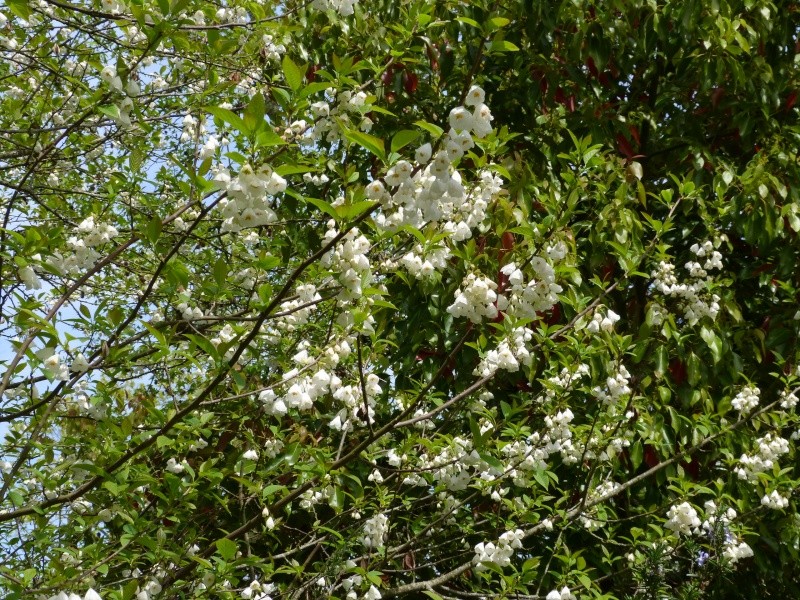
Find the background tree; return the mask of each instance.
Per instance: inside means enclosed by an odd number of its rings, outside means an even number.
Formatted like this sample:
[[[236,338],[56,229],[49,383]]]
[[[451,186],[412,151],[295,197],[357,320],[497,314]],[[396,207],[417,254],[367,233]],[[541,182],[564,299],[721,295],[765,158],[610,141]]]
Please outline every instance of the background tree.
[[[757,1],[471,2],[256,2],[7,0],[0,16],[0,185],[3,201],[0,234],[0,420],[5,438],[0,449],[0,589],[7,598],[294,598],[709,598],[796,596],[800,589],[796,462],[798,357],[798,24],[796,4]]]

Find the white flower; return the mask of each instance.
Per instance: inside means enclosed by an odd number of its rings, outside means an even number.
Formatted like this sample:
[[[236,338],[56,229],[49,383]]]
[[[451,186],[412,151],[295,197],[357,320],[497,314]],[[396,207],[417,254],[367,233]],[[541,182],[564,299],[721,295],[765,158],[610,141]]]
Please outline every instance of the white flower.
[[[695,509],[689,503],[685,502],[678,505],[673,505],[668,512],[668,520],[665,524],[666,528],[671,530],[677,535],[690,535],[693,529],[696,529],[702,524]]]
[[[78,353],[72,363],[70,370],[74,372],[85,373],[90,367],[89,363],[85,357],[82,353]]]
[[[215,136],[210,136],[200,150],[199,155],[200,160],[205,160],[205,159],[213,157],[215,153],[217,148],[220,146],[219,142]]]
[[[42,285],[40,279],[31,266],[24,266],[19,271],[20,280],[25,284],[26,289],[41,289]]]
[[[474,323],[480,323],[483,318],[495,319],[498,314],[498,309],[495,303],[498,299],[496,292],[497,286],[495,282],[485,277],[478,277],[473,274],[469,274],[462,283],[462,288],[458,290],[455,300],[446,310],[455,318],[466,317]]]
[[[787,391],[782,391],[780,397],[781,400],[780,405],[782,409],[789,410],[796,406],[798,402],[798,398],[793,392]]]
[[[476,85],[473,85],[468,92],[464,101],[464,105],[473,107],[481,105],[485,99],[485,93],[483,89]]]
[[[242,458],[246,460],[257,461],[259,456],[258,452],[252,449],[251,449],[242,454]]]
[[[112,66],[105,66],[101,71],[100,76],[102,80],[108,84],[111,88],[121,92],[123,88],[121,79],[118,75],[116,69]]]
[[[420,164],[426,164],[430,160],[432,153],[432,148],[430,143],[426,143],[418,148],[415,153],[415,157],[416,161]]]
[[[727,545],[723,552],[723,556],[729,560],[733,564],[734,564],[743,558],[747,558],[753,556],[753,552],[750,546],[744,542],[737,542],[734,540]]]
[[[564,586],[561,590],[555,589],[548,593],[545,600],[577,600],[575,595],[571,593],[568,587]]]
[[[383,183],[379,180],[375,180],[366,186],[366,192],[367,198],[375,200],[379,200],[383,197],[385,193],[385,189]]]
[[[750,385],[742,389],[732,401],[731,404],[734,409],[745,415],[749,414],[752,410],[758,406],[759,403],[760,389],[754,386]]]
[[[761,500],[761,504],[765,506],[776,510],[780,510],[788,507],[789,499],[779,494],[777,490],[774,490],[771,494],[763,496]]]
[[[389,528],[387,516],[380,513],[365,521],[364,528],[364,534],[361,540],[363,544],[366,548],[377,548],[383,545]]]
[[[172,473],[177,474],[181,473],[186,469],[182,463],[178,463],[175,458],[169,458],[165,469]]]
[[[452,128],[458,132],[472,129],[473,123],[473,116],[465,107],[457,107],[452,109],[449,116],[449,123]]]

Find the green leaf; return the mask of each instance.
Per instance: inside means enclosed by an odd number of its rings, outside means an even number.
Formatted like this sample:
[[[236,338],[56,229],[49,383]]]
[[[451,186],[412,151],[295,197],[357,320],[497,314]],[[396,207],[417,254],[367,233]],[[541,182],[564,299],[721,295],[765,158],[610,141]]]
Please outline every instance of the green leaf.
[[[271,90],[273,97],[278,104],[285,110],[289,110],[291,106],[292,102],[291,96],[289,92],[281,87],[273,86]]]
[[[330,81],[316,81],[305,86],[299,94],[300,97],[304,98],[324,90],[332,86]]]
[[[108,314],[108,318],[111,323],[115,326],[119,325],[122,321],[124,317],[124,312],[119,306],[115,306],[109,310]]]
[[[135,579],[128,582],[123,588],[122,596],[122,600],[132,600],[136,594],[139,586],[139,582]]]
[[[142,151],[138,147],[133,149],[132,149],[128,157],[129,167],[133,172],[138,172],[140,169],[143,162],[144,156]]]
[[[97,107],[97,111],[117,121],[120,117],[120,111],[118,105],[105,105]]]
[[[519,47],[507,40],[494,40],[491,44],[489,49],[493,52],[514,52],[519,51]]]
[[[264,118],[265,116],[266,108],[264,96],[260,93],[256,93],[251,99],[244,111],[244,121],[245,129],[251,137],[258,131],[265,122]]]
[[[268,147],[272,146],[285,145],[287,142],[270,127],[268,126],[258,132],[256,139],[256,145],[263,147]]]
[[[396,152],[419,138],[420,134],[418,131],[408,130],[401,130],[393,136],[391,143],[391,152]]]
[[[310,172],[314,172],[316,169],[312,167],[301,165],[297,165],[289,163],[286,163],[275,168],[275,172],[279,175],[284,177],[288,175],[305,173]]]
[[[305,200],[307,202],[318,208],[330,216],[334,218],[339,218],[337,211],[332,205],[325,201],[320,199],[306,197]]]
[[[632,444],[629,449],[629,457],[631,461],[632,466],[636,469],[642,464],[644,452],[642,442],[638,440]]]
[[[664,375],[667,369],[668,361],[668,351],[664,344],[659,344],[655,352],[655,361],[654,370],[657,377],[660,378]]]
[[[536,481],[546,490],[548,489],[551,481],[546,472],[542,470],[537,469],[533,471],[533,476]]]
[[[237,132],[246,133],[247,128],[242,118],[230,110],[216,106],[212,106],[210,107],[205,107],[205,111],[217,118],[233,127]]]
[[[377,204],[375,201],[366,200],[346,205],[336,207],[338,218],[346,220],[356,218],[369,209]]]
[[[473,19],[466,17],[460,16],[456,18],[456,20],[457,21],[467,24],[480,29],[480,26],[478,22]]]
[[[25,0],[6,0],[6,4],[13,14],[19,17],[24,20],[28,20],[32,13],[27,1]]]
[[[219,354],[213,344],[206,338],[200,335],[186,333],[185,337],[191,341],[196,347],[200,349],[213,358],[218,358]]]
[[[379,158],[385,161],[384,141],[380,138],[360,131],[352,130],[344,130],[344,135],[346,139],[368,150]]]
[[[437,139],[443,135],[444,131],[441,127],[425,121],[419,120],[414,122],[415,125],[426,131],[432,135],[434,139]]]
[[[229,266],[228,262],[224,256],[219,256],[213,267],[213,276],[218,286],[222,287],[225,283],[227,278]]]
[[[504,465],[501,461],[487,453],[479,452],[480,458],[490,466],[495,469],[504,470]]]
[[[145,233],[147,237],[151,244],[155,244],[160,236],[162,229],[162,222],[160,218],[155,214],[148,223],[146,227]]]
[[[25,498],[21,493],[16,490],[12,490],[8,492],[8,496],[11,501],[12,505],[16,508],[23,506],[25,503]]]
[[[510,23],[510,19],[503,17],[492,17],[487,21],[487,25],[486,30],[489,32],[493,32],[505,26]]]
[[[704,325],[701,329],[701,337],[706,343],[712,353],[712,357],[715,364],[720,360],[722,352],[722,340],[718,337],[714,331]]]
[[[258,286],[257,292],[260,300],[266,304],[271,300],[273,291],[272,287],[269,283],[265,283]]]
[[[288,85],[293,91],[297,91],[302,85],[303,73],[296,63],[285,53],[282,60],[282,67],[285,79]]]
[[[233,541],[226,538],[218,539],[215,544],[218,552],[222,558],[226,561],[230,561],[236,555],[237,549],[237,544]]]

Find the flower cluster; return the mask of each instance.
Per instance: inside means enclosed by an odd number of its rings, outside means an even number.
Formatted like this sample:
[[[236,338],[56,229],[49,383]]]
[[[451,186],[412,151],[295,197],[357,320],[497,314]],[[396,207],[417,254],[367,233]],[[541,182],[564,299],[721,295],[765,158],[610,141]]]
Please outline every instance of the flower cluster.
[[[752,548],[747,543],[731,538],[726,544],[723,553],[723,557],[727,559],[732,565],[744,558],[748,558],[754,555]]]
[[[389,525],[388,516],[380,513],[365,521],[363,531],[363,536],[361,540],[364,546],[369,549],[381,547],[384,543],[388,533]]]
[[[316,303],[322,300],[321,296],[318,292],[316,286],[312,283],[298,285],[295,290],[296,298],[285,301],[280,305],[278,312],[281,316],[276,319],[274,326],[276,330],[273,335],[269,336],[269,341],[273,341],[277,342],[280,338],[279,332],[291,332],[306,324],[317,307]]]
[[[472,442],[461,437],[455,437],[450,445],[445,446],[436,455],[430,456],[427,452],[420,455],[417,465],[418,470],[430,472],[435,483],[442,486],[451,491],[465,490],[472,480],[471,467],[481,467],[483,462],[477,451],[473,449]],[[417,473],[409,473],[403,481],[404,484],[411,485],[427,486],[428,482]]]
[[[798,399],[794,392],[790,391],[782,391],[780,395],[780,406],[785,410],[790,410],[794,408],[798,403]]]
[[[504,266],[500,271],[507,279],[509,296],[507,302],[504,297],[497,305],[510,315],[522,318],[535,319],[538,312],[550,310],[558,301],[557,295],[563,291],[562,287],[556,283],[555,273],[553,267],[541,257],[534,257],[529,261],[534,274],[534,278],[526,282],[523,271],[513,262]]]
[[[58,380],[65,381],[69,379],[69,368],[61,360],[60,356],[53,347],[46,347],[36,352],[37,358],[42,361],[42,368],[49,374]]]
[[[587,498],[591,501],[602,501],[611,498],[619,491],[621,484],[612,480],[607,480],[598,484],[594,489],[590,490]]]
[[[329,87],[325,92],[326,99],[311,103],[310,110],[315,122],[308,133],[310,141],[320,141],[335,142],[341,139],[343,133],[339,123],[347,125],[356,120],[359,128],[365,132],[372,128],[372,121],[363,114],[365,110],[369,110],[366,93],[362,91],[337,90]]]
[[[702,274],[692,276],[706,277],[706,271],[723,268],[721,253],[714,249],[714,245],[711,241],[707,240],[700,244],[694,243],[689,250],[699,258],[707,258],[701,269],[698,262],[690,262],[685,265],[690,272],[696,269]]]
[[[434,273],[439,272],[445,269],[452,255],[450,251],[446,246],[437,245],[425,250],[422,245],[418,244],[401,258],[399,262],[407,271],[417,279],[426,279],[431,277]]]
[[[577,381],[586,376],[590,376],[590,370],[587,364],[583,363],[573,370],[563,367],[559,374],[549,378],[544,381],[545,390],[543,395],[538,396],[536,401],[540,403],[545,403],[555,400],[558,395],[566,393],[570,391]]]
[[[243,7],[225,8],[224,7],[217,10],[215,14],[215,19],[221,23],[244,24],[248,22],[247,10]]]
[[[280,43],[275,43],[274,36],[265,33],[262,37],[262,47],[260,53],[263,58],[268,61],[278,61],[286,51],[284,44]]]
[[[349,16],[354,14],[354,7],[358,2],[358,0],[314,0],[311,5],[314,8],[322,11],[333,10],[337,12],[342,16]]]
[[[106,244],[119,235],[118,231],[114,226],[96,221],[93,215],[85,219],[72,231],[76,234],[67,238],[67,245],[72,253],[63,258],[58,252],[54,254],[51,263],[59,272],[74,274],[91,267],[101,256],[96,247]]]
[[[322,368],[314,373],[296,379],[280,397],[273,389],[263,390],[259,395],[259,401],[263,403],[266,413],[279,416],[287,413],[289,409],[306,410],[312,409],[315,400],[330,392],[336,392],[341,386],[341,381],[335,374],[331,374]],[[284,381],[291,381],[297,377],[298,371],[292,370],[284,375]]]
[[[789,499],[783,496],[775,489],[771,494],[764,495],[761,500],[762,505],[775,510],[781,510],[788,507],[789,503]]]
[[[529,436],[525,439],[511,442],[502,447],[502,452],[511,468],[508,474],[515,486],[525,488],[532,486],[532,472],[546,470],[548,466],[547,461],[550,453],[540,444],[540,437],[537,433]]]
[[[372,278],[370,261],[367,255],[371,246],[369,240],[356,229],[351,229],[336,246],[322,257],[321,263],[325,266],[330,268],[343,288],[338,297],[342,300],[354,300],[361,297],[363,287],[371,282]],[[327,244],[338,235],[335,222],[332,218],[327,225],[328,229],[323,240],[323,244]]]
[[[477,137],[482,138],[492,132],[491,122],[493,118],[488,106],[484,104],[485,96],[484,90],[478,86],[473,85],[468,92],[464,101],[464,106],[452,109],[449,116],[449,123],[451,127],[451,137],[463,131],[470,131]]]
[[[741,390],[733,399],[731,403],[732,407],[743,415],[747,415],[758,406],[759,402],[760,390],[756,386],[748,385]]]
[[[203,310],[196,306],[192,307],[190,306],[191,296],[191,290],[182,290],[178,296],[178,301],[174,307],[180,312],[183,319],[187,321],[193,321],[201,319],[205,316]]]
[[[496,349],[490,350],[475,369],[472,374],[482,377],[492,376],[497,370],[505,370],[511,372],[517,372],[521,364],[530,367],[533,358],[526,344],[532,340],[532,333],[527,327],[516,327],[509,335],[507,339],[502,340]]]
[[[183,142],[194,142],[204,135],[207,131],[206,127],[202,120],[199,120],[190,114],[187,113],[182,120],[183,129],[180,139]]]
[[[82,598],[79,594],[62,592],[48,598],[48,600],[102,600],[101,596],[97,593],[94,589],[90,588]]]
[[[333,394],[333,398],[344,405],[330,423],[330,427],[336,430],[345,430],[350,429],[352,424],[356,423],[365,425],[374,421],[374,408],[377,396],[383,391],[379,384],[379,378],[373,372],[365,376],[364,387],[366,399],[362,398],[362,393],[360,387],[349,385],[338,388]]]
[[[611,332],[615,324],[620,320],[620,316],[612,310],[607,309],[604,316],[600,310],[596,310],[592,320],[587,326],[587,330],[591,333],[597,333],[601,331]]]
[[[560,453],[564,462],[568,464],[575,464],[580,458],[580,453],[577,448],[573,445],[572,438],[572,432],[569,425],[575,417],[573,413],[568,407],[562,411],[558,411],[555,416],[546,416],[544,420],[547,430],[541,438],[541,441],[548,455],[556,453]],[[538,434],[536,432],[534,439],[536,441]]]
[[[453,165],[474,145],[473,136],[482,137],[491,132],[491,113],[482,100],[484,96],[483,90],[475,85],[467,96],[466,105],[452,109],[449,120],[451,127],[444,140],[445,147],[432,156],[433,150],[430,143],[422,144],[414,154],[419,168],[413,169],[407,161],[401,160],[388,171],[384,181],[393,189],[387,190],[380,181],[373,182],[367,192],[369,197],[382,201],[383,212],[376,215],[376,223],[383,228],[393,230],[404,225],[421,228],[427,223],[441,226],[441,231],[457,242],[471,237],[473,228],[484,222],[489,201],[501,190],[502,181],[488,169],[479,173],[479,182],[470,189],[466,187],[459,172],[453,169]]]
[[[256,169],[246,163],[241,169],[238,176],[232,177],[227,168],[221,167],[216,170],[214,181],[218,188],[226,191],[226,197],[219,201],[218,207],[224,219],[221,231],[226,232],[237,232],[242,229],[270,224],[277,220],[277,215],[271,207],[272,199],[286,190],[287,184],[286,180],[275,172],[270,166],[265,164]]]
[[[705,317],[715,320],[719,310],[719,297],[715,294],[709,295],[706,291],[710,278],[709,271],[722,268],[721,254],[713,249],[714,245],[710,241],[706,241],[701,244],[694,244],[690,250],[699,258],[707,258],[703,265],[695,261],[687,262],[685,266],[689,273],[691,280],[687,283],[679,283],[675,271],[675,266],[662,260],[658,266],[651,274],[654,280],[655,288],[666,296],[677,298],[682,306],[685,320],[692,326]]]
[[[497,286],[495,282],[487,278],[470,273],[463,281],[461,286],[457,292],[454,302],[447,308],[447,312],[455,318],[466,317],[473,323],[480,323],[483,318],[493,319],[498,316],[498,308],[496,304],[498,297],[496,292]]]
[[[772,470],[773,466],[781,456],[789,452],[789,442],[785,439],[770,433],[768,433],[757,440],[757,453],[753,455],[742,454],[739,460],[740,464],[734,471],[740,479],[746,480],[752,483],[756,482],[758,478],[758,474]]]
[[[18,274],[20,279],[28,290],[34,290],[41,289],[42,286],[41,281],[37,274],[35,267],[30,265],[25,266],[20,268]]]
[[[521,549],[524,536],[524,532],[520,529],[503,533],[498,540],[497,544],[490,542],[486,543],[482,542],[476,544],[474,548],[475,552],[474,562],[476,563],[476,570],[482,570],[488,568],[484,565],[491,563],[503,567],[510,565],[513,556],[516,549]]]
[[[271,600],[271,595],[276,589],[275,584],[270,583],[266,584],[262,583],[256,579],[241,591],[240,596],[243,600]]]
[[[597,399],[609,406],[613,405],[620,399],[631,393],[631,389],[629,386],[631,376],[625,366],[620,363],[615,374],[607,378],[605,388],[595,387],[592,391]]]
[[[577,600],[576,596],[572,593],[568,587],[564,586],[561,590],[555,589],[548,593],[545,600]]]
[[[105,418],[108,414],[109,410],[109,406],[98,401],[93,402],[90,398],[87,392],[89,384],[85,379],[76,383],[73,389],[73,393],[66,396],[65,403],[67,410],[74,413],[91,419],[98,420]],[[68,378],[64,373],[56,378],[63,380]],[[75,363],[73,362],[72,370],[75,370]]]
[[[671,506],[667,514],[668,519],[664,526],[677,535],[690,535],[694,532],[701,526],[701,522],[695,509],[687,502]]]

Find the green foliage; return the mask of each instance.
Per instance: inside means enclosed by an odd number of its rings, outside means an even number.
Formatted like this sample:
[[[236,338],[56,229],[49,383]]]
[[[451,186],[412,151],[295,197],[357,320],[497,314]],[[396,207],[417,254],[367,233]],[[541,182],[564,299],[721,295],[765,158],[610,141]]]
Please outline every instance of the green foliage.
[[[0,589],[4,598],[56,598],[62,592],[115,600],[134,598],[545,598],[747,598],[800,595],[800,522],[797,517],[798,276],[800,215],[797,24],[793,5],[750,0],[497,2],[440,0],[203,3],[193,0],[13,1],[0,8],[0,543]]]

